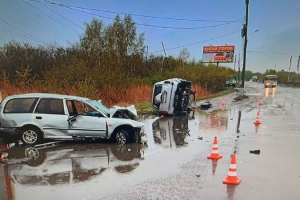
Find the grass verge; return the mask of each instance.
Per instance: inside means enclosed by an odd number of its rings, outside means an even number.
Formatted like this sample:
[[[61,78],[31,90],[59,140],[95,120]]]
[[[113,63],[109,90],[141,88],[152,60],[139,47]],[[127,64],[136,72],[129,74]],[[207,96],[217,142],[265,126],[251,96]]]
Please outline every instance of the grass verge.
[[[240,101],[246,99],[250,98],[249,97],[245,95],[240,95],[234,98],[235,101]]]
[[[152,115],[157,113],[152,109],[152,102],[150,101],[143,101],[145,102],[140,102],[135,104],[135,106],[139,115]],[[205,96],[200,97],[196,97],[196,101],[198,101],[213,98],[221,96],[224,96],[236,91],[237,90],[233,88],[229,88],[227,89],[217,93]]]

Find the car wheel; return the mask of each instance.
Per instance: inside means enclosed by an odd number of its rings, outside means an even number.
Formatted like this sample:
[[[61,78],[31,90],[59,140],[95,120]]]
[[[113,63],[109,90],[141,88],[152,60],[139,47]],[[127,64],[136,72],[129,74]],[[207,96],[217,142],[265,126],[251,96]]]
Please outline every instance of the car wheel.
[[[21,140],[23,144],[28,145],[34,145],[39,143],[41,139],[41,134],[39,130],[35,128],[31,127],[27,128],[24,128],[21,135]]]
[[[115,140],[120,144],[124,144],[129,143],[129,141],[128,132],[125,130],[118,130],[115,135]]]

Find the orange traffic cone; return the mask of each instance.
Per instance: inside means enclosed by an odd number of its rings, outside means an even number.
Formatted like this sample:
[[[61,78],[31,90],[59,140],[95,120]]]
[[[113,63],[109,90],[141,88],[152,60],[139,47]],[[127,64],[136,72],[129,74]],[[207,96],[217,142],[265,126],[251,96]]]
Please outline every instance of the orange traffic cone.
[[[260,112],[258,110],[255,121],[254,122],[255,125],[257,126],[261,124],[259,117]]]
[[[241,180],[238,176],[237,178],[236,162],[236,155],[234,154],[232,154],[231,161],[227,177],[226,176],[223,180],[223,184],[231,184],[236,185],[240,184]]]
[[[217,137],[214,137],[213,145],[212,149],[212,153],[208,156],[206,157],[209,159],[213,159],[217,160],[221,158],[222,158],[222,154],[221,156],[218,152],[218,146]]]
[[[260,106],[262,106],[263,105],[261,97],[258,104]]]
[[[221,104],[223,106],[225,106],[225,101],[223,97]]]

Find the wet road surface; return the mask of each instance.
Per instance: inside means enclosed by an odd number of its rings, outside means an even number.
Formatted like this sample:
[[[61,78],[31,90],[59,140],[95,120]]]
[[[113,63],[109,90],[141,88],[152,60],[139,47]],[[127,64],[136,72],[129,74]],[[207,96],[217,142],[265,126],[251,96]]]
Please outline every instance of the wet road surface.
[[[259,83],[247,83],[246,93],[250,98],[239,103],[232,101],[236,94],[234,93],[224,97],[225,101],[225,107],[221,106],[222,97],[211,99],[214,108],[205,111],[197,109],[188,116],[166,117],[159,117],[155,116],[144,119],[146,125],[145,130],[148,137],[148,145],[134,144],[129,144],[125,146],[103,142],[67,143],[55,143],[34,148],[12,146],[8,151],[10,156],[8,161],[0,164],[0,195],[5,194],[4,199],[138,199],[263,199],[300,199],[300,193],[298,189],[300,185],[300,151],[299,138],[300,89],[279,87],[266,89]],[[230,161],[230,155],[235,152],[237,156],[237,174],[242,180],[239,186],[227,186],[222,183],[228,172]],[[215,135],[218,139],[219,153],[224,157],[217,161],[208,160],[207,156],[212,152],[212,142]],[[256,128],[253,123],[259,108],[261,125]],[[252,150],[260,150],[260,154],[252,154]],[[261,97],[263,104],[260,108],[258,102]]]

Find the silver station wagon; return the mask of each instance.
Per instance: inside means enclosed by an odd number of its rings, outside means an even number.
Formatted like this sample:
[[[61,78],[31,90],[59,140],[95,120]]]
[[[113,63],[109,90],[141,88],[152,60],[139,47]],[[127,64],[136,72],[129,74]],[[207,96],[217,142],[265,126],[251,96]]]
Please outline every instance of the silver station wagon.
[[[115,106],[109,109],[102,104],[100,100],[93,100],[83,97],[56,94],[40,93],[32,93],[30,94],[24,94],[9,96],[2,101],[0,107],[0,135],[7,134],[17,134],[20,138],[23,144],[30,145],[41,143],[44,139],[63,140],[82,140],[86,138],[98,139],[102,138],[115,140],[119,143],[127,143],[139,141],[141,136],[144,124],[136,120],[137,116],[137,111],[133,105],[126,108]]]

